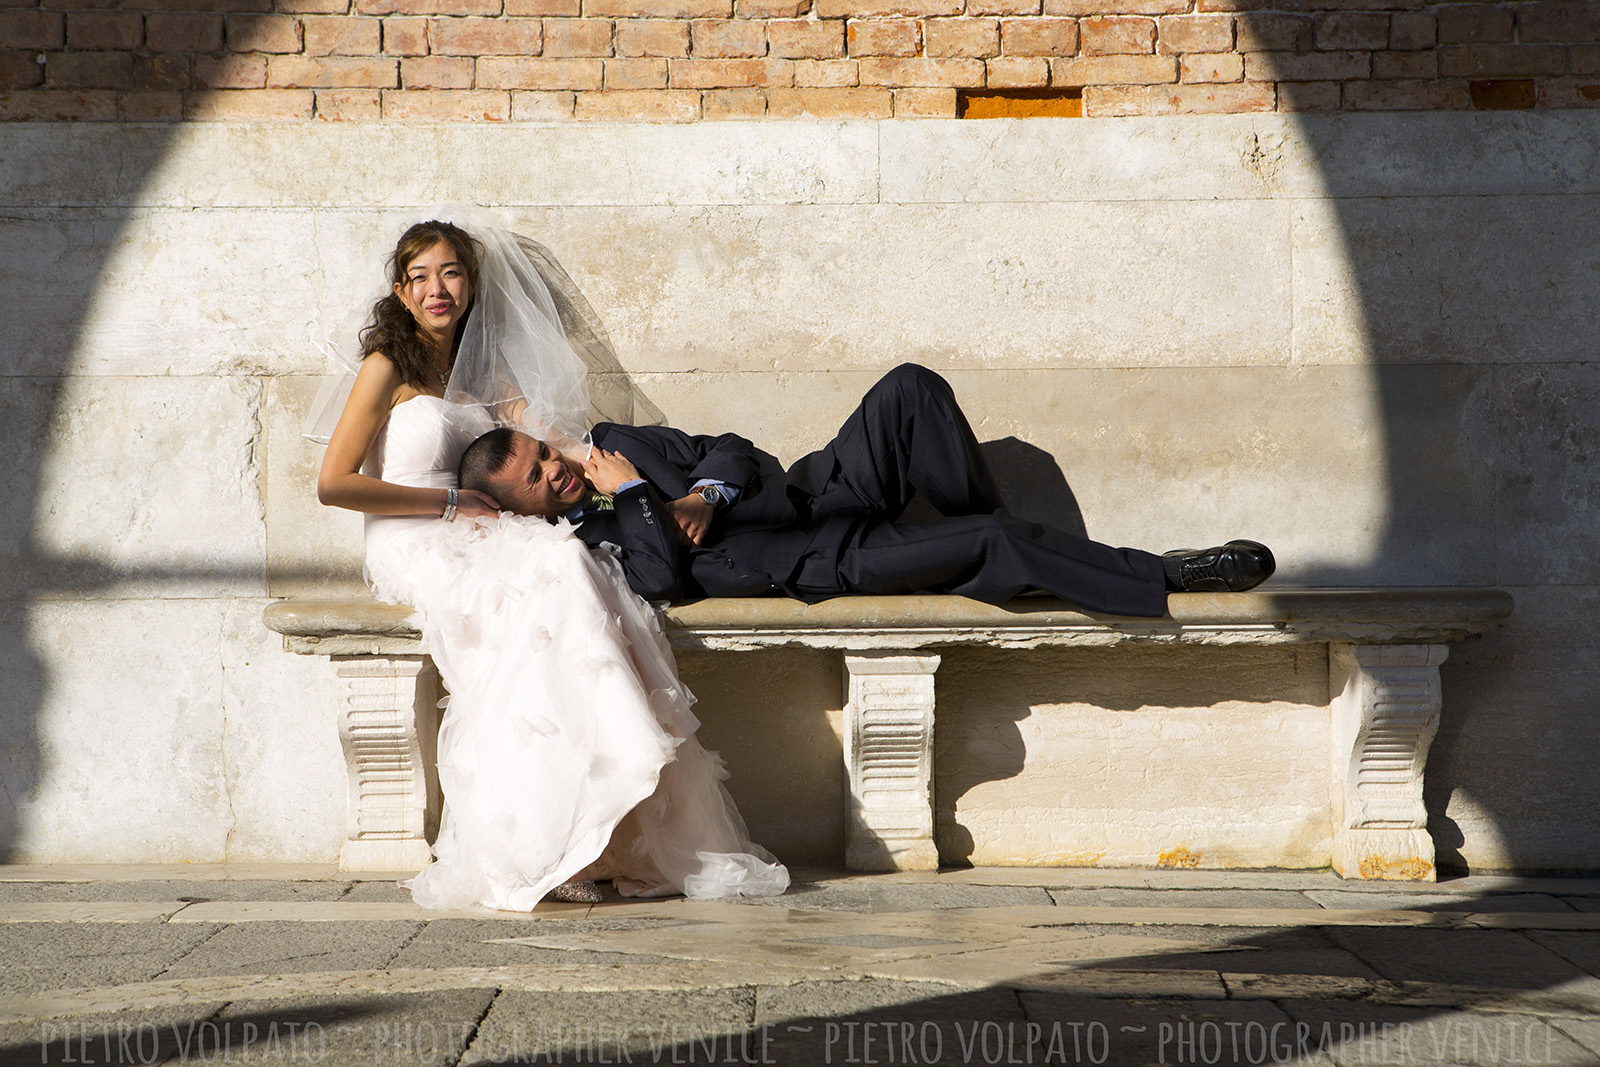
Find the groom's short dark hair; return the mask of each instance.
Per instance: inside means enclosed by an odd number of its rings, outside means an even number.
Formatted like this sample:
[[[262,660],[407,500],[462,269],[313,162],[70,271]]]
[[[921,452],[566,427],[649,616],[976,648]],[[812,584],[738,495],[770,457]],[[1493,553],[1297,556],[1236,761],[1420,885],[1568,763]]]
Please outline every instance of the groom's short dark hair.
[[[498,427],[485,433],[471,443],[463,453],[458,468],[458,483],[460,488],[483,492],[493,497],[494,493],[490,486],[490,478],[503,470],[511,458],[517,432],[507,427]]]

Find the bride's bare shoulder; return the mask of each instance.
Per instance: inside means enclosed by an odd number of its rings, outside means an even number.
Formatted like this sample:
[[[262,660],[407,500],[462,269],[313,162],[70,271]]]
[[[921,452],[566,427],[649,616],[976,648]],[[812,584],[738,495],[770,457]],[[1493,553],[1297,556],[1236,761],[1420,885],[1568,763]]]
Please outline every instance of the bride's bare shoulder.
[[[419,390],[405,382],[397,366],[383,351],[379,350],[369,354],[362,360],[357,376],[357,388],[365,387],[370,395],[387,397],[387,407],[391,408],[420,394]]]

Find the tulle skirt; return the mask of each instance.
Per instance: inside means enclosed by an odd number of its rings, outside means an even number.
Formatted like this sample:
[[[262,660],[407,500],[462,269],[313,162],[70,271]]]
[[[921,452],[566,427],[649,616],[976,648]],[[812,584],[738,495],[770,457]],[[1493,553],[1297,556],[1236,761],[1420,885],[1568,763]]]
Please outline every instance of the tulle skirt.
[[[445,801],[433,862],[408,883],[417,902],[430,908],[481,907],[528,911],[552,888],[576,876],[611,877],[624,895],[752,896],[782,893],[789,875],[767,852],[749,841],[743,822],[723,785],[724,767],[694,737],[698,724],[655,612],[628,589],[618,563],[585,547],[568,524],[506,515],[477,524],[403,520],[368,528],[368,575],[380,597],[421,608],[423,639],[450,694],[438,737],[438,768]]]

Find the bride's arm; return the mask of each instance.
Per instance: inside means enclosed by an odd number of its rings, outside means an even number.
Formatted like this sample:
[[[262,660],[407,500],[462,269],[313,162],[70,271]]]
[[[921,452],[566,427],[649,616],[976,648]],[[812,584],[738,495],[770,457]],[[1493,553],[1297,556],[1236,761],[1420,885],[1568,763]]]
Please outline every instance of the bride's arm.
[[[403,381],[397,369],[383,353],[374,353],[363,360],[348,399],[325,452],[318,479],[317,492],[321,503],[369,513],[396,515],[443,515],[447,501],[446,489],[402,486],[359,473],[390,413]],[[484,494],[462,491],[458,506],[460,516],[495,515],[499,509]]]

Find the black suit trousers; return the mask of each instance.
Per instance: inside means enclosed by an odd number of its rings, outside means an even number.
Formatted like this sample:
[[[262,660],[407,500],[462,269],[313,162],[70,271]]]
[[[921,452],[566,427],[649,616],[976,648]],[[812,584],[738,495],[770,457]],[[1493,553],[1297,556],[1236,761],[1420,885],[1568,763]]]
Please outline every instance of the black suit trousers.
[[[907,364],[890,372],[868,392],[831,443],[794,464],[787,475],[805,517],[812,525],[843,530],[840,538],[824,538],[793,578],[794,591],[808,600],[849,593],[892,594],[926,591],[953,593],[996,604],[1023,592],[1045,592],[1096,612],[1152,617],[1164,614],[1166,589],[1161,557],[1148,552],[1112,547],[1050,527],[1010,519],[978,443],[947,382],[929,369]],[[945,518],[928,523],[894,525],[913,495],[920,492]]]

